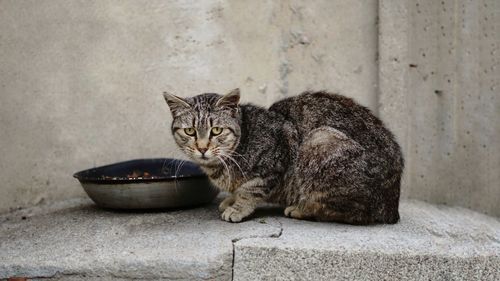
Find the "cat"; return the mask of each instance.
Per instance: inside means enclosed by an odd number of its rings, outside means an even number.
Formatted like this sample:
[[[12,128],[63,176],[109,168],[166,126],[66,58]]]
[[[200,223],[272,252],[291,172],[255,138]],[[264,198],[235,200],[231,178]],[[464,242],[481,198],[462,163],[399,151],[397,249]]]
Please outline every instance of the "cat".
[[[236,89],[223,96],[213,93],[206,93],[185,99],[165,92],[164,96],[173,117],[171,129],[176,143],[184,153],[201,167],[215,186],[231,194],[219,204],[222,219],[229,222],[240,222],[252,214],[259,203],[267,202],[282,204],[286,216],[297,219],[324,221],[361,225],[377,223],[395,223],[400,219],[398,210],[401,179],[404,163],[400,147],[391,132],[368,109],[341,95],[325,92],[308,92],[276,102],[268,109],[250,104],[240,104],[240,90]]]

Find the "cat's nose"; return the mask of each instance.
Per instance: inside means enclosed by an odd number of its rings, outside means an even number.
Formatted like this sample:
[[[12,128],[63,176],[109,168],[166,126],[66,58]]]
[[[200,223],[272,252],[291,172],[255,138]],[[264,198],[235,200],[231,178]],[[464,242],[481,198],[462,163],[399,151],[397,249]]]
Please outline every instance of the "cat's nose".
[[[201,153],[203,156],[205,154],[208,149],[209,148],[198,148],[198,149]]]

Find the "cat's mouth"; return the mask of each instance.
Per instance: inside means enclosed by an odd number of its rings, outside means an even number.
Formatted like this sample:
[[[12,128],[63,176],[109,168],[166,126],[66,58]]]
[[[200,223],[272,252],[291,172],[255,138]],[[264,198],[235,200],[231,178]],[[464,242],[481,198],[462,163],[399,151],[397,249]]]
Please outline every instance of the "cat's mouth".
[[[208,157],[204,155],[202,156],[196,156],[194,160],[200,164],[211,164],[216,161],[216,158],[214,157]]]

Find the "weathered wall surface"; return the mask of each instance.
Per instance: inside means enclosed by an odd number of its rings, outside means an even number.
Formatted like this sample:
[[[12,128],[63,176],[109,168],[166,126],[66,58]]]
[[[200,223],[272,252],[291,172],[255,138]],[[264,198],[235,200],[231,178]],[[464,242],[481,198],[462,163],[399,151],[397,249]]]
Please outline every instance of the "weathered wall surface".
[[[435,202],[463,206],[500,216],[500,115],[500,2],[495,0],[469,1],[383,1],[380,7],[381,20],[380,113],[397,134],[405,149],[407,166],[406,170],[404,196]]]
[[[73,172],[90,167],[127,159],[170,156],[181,157],[174,145],[168,131],[170,116],[160,94],[166,90],[185,96],[211,91],[227,91],[236,87],[242,88],[243,100],[267,106],[283,96],[295,94],[306,89],[327,89],[348,95],[376,110],[377,53],[377,1],[315,1],[313,6],[309,1],[170,1],[30,1],[0,0],[0,179],[0,213],[19,207],[70,197],[83,195],[80,187],[71,176]]]
[[[127,159],[153,157],[183,157],[174,146],[168,130],[170,116],[160,93],[166,90],[182,96],[214,91],[221,92],[240,86],[244,101],[267,106],[280,98],[296,94],[306,89],[328,89],[353,97],[379,114],[397,136],[404,150],[407,164],[402,196],[438,203],[456,204],[500,216],[500,135],[500,2],[495,0],[468,1],[396,0],[363,1],[294,1],[93,1],[0,1],[0,194],[0,213],[19,207],[76,196],[84,195],[71,173],[82,169]]]

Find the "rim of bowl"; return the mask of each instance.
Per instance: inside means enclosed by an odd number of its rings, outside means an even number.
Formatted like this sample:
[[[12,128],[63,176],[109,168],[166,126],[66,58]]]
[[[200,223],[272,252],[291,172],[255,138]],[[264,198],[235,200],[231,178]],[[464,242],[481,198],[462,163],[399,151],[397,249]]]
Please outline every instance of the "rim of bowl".
[[[182,181],[194,179],[207,178],[206,174],[203,173],[199,166],[192,162],[184,160],[171,158],[151,158],[147,159],[138,159],[123,161],[101,166],[87,169],[74,173],[73,177],[77,179],[82,183],[91,183],[107,185],[112,184],[121,184],[144,183],[160,182],[177,181],[182,180]],[[173,161],[178,162],[185,161],[181,170],[185,171],[187,172],[176,175],[161,175],[144,178],[145,177],[138,177],[130,178],[126,176],[108,177],[101,174],[98,176],[99,172],[97,171],[113,167],[123,166],[124,168],[133,164],[148,163],[150,165],[157,162],[163,162],[166,161]]]

